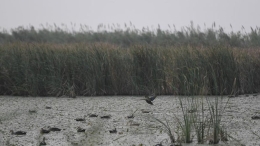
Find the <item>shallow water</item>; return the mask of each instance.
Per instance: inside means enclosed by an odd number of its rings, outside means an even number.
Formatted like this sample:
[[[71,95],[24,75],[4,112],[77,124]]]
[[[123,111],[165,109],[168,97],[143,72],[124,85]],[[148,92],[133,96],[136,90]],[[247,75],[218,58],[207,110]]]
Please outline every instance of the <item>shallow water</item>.
[[[142,144],[148,146],[154,145],[161,142],[165,145],[169,145],[170,141],[168,135],[162,129],[162,125],[154,120],[155,117],[163,121],[167,120],[175,133],[178,125],[176,119],[182,119],[182,114],[178,96],[159,96],[154,101],[154,105],[152,106],[141,100],[141,96],[87,97],[67,98],[43,97],[20,97],[0,96],[0,145],[13,145],[36,146],[41,142],[44,136],[48,146],[91,146],[100,145],[104,146],[133,145],[138,145]],[[225,103],[228,103],[223,113],[223,125],[227,128],[228,134],[233,137],[226,143],[221,142],[219,145],[236,145],[240,144],[251,145],[260,145],[260,139],[258,135],[260,135],[260,120],[250,120],[254,114],[259,114],[260,110],[259,102],[260,104],[259,96],[252,96],[247,97],[240,95],[239,97],[233,98],[224,97],[223,102],[221,106],[225,107]],[[48,129],[48,126],[62,128],[61,132],[51,132],[48,134],[40,134],[40,128]],[[19,136],[11,135],[10,130],[16,131],[20,130],[28,132],[25,136]],[[77,133],[77,126],[86,129],[86,133]],[[111,115],[111,119],[101,119],[100,116]],[[87,121],[80,122],[76,121],[75,118],[85,118]],[[112,134],[108,131],[117,128],[117,134]],[[126,117],[134,113],[135,118],[131,119]],[[92,118],[87,115],[96,114],[99,116]],[[188,145],[197,145],[194,137],[194,142]],[[143,113],[142,110],[150,111],[150,113]],[[51,109],[46,109],[46,106],[51,107]],[[134,125],[137,123],[141,125],[138,126]],[[210,98],[214,102],[214,97]]]

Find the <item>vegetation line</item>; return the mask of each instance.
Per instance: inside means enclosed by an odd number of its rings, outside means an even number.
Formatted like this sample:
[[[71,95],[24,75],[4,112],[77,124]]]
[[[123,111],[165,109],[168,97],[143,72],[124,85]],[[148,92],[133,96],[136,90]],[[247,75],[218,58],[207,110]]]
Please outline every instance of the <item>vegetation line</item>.
[[[131,47],[125,48],[105,43],[83,44],[69,44],[69,45],[29,43],[19,42],[15,43],[0,45],[0,95],[45,96],[60,96],[65,95],[73,97],[75,96],[104,95],[139,95],[148,94],[156,91],[157,94],[194,95],[219,95],[221,90],[227,95],[234,93],[238,94],[259,92],[260,68],[260,49],[240,49],[221,46],[210,47],[206,48],[202,47],[177,47],[171,46],[165,47],[161,46],[141,45],[136,45]]]

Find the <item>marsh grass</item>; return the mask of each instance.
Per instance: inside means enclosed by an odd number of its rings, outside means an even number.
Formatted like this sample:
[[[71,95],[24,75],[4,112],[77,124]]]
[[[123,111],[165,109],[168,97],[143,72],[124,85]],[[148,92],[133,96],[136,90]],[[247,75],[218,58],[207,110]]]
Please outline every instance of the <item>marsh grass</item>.
[[[170,138],[172,143],[178,142],[179,143],[192,143],[195,135],[197,139],[197,143],[202,144],[206,142],[214,144],[218,144],[220,140],[224,142],[228,140],[229,135],[222,121],[222,117],[229,101],[230,100],[224,101],[222,96],[216,96],[212,98],[210,97],[201,97],[193,96],[191,97],[187,96],[185,97],[179,97],[180,110],[182,114],[180,116],[174,115],[176,116],[172,117],[172,121],[175,121],[174,125],[170,126],[167,120],[163,121],[154,117],[153,118],[154,120],[163,125],[163,127]],[[175,140],[174,134],[176,134],[176,138]],[[174,133],[171,132],[174,131]]]
[[[219,105],[219,101],[218,97],[215,97],[215,100],[213,104],[208,100],[207,101],[209,107],[210,115],[210,123],[213,129],[213,144],[218,144],[220,140],[221,120],[221,112],[219,108],[220,108]]]
[[[209,122],[208,118],[207,111],[205,111],[206,107],[205,108],[204,101],[205,97],[197,97],[194,104],[197,106],[196,111],[192,113],[193,126],[195,131],[195,133],[197,137],[197,141],[200,145],[201,144],[205,143],[205,139],[206,135],[210,132],[205,131],[207,130],[209,126]]]
[[[0,45],[0,94],[5,95],[40,96],[73,96],[104,95],[139,95],[148,94],[155,91],[159,94],[192,95],[219,95],[221,90],[225,92],[222,94],[239,93],[250,93],[259,92],[260,86],[258,81],[259,77],[260,52],[256,49],[234,49],[222,46],[218,46],[206,48],[202,47],[183,46],[179,47],[171,46],[158,46],[134,44],[126,49],[119,46],[107,43],[78,43],[62,44],[40,43],[30,43],[19,42]],[[233,89],[233,81],[236,80],[236,84]],[[204,91],[201,94],[202,86]]]
[[[172,144],[174,144],[176,141],[174,135],[174,133],[173,133],[171,128],[167,120],[166,119],[164,123],[162,120],[161,120],[157,118],[153,117],[152,118],[154,119],[158,122],[163,125],[164,129],[168,135]]]
[[[239,81],[237,81],[238,75],[236,64],[234,60],[233,52],[229,49],[217,48],[212,48],[214,49],[204,52],[202,52],[208,55],[203,56],[200,50],[181,50],[186,53],[177,54],[176,58],[176,62],[180,67],[177,68],[180,73],[178,75],[177,82],[179,78],[179,82],[180,88],[178,88],[185,96],[179,96],[179,103],[181,108],[182,116],[179,117],[175,116],[175,119],[177,119],[177,123],[181,130],[181,134],[178,134],[181,140],[186,143],[192,143],[192,135],[195,129],[195,133],[197,136],[197,143],[203,143],[207,140],[210,140],[210,143],[217,144],[219,143],[220,139],[224,140],[227,135],[227,131],[223,131],[221,128],[222,124],[222,116],[226,108],[226,106],[229,100],[223,103],[223,94],[234,93],[238,92]],[[197,97],[194,95],[204,95],[209,93],[216,95],[220,95],[220,97],[216,96],[212,99],[211,97]],[[181,58],[187,58],[183,63],[178,60],[185,60]],[[203,62],[204,66],[199,66],[197,65]],[[204,104],[204,100],[206,100],[206,105]],[[228,63],[228,66],[223,65]],[[231,73],[233,77],[229,76]]]
[[[181,135],[181,139],[183,139],[185,143],[191,143],[192,141],[192,136],[191,138],[192,130],[192,125],[193,121],[192,119],[192,115],[189,111],[190,109],[188,108],[192,108],[192,110],[197,110],[192,106],[194,105],[189,106],[189,100],[191,99],[187,99],[188,103],[188,106],[184,106],[183,103],[183,99],[180,99],[179,97],[179,102],[181,107],[182,113],[183,118],[182,119],[176,116],[175,117],[177,120],[177,122],[179,126],[181,129],[182,134]]]
[[[143,27],[142,29],[137,29],[130,21],[130,24],[125,23],[123,27],[118,24],[114,24],[110,25],[100,24],[97,27],[97,29],[93,29],[89,26],[80,24],[79,28],[75,28],[76,24],[73,24],[70,26],[63,24],[59,26],[55,24],[51,24],[41,25],[42,28],[36,29],[32,26],[14,28],[9,32],[4,29],[0,32],[0,44],[20,41],[28,43],[53,43],[57,44],[78,43],[86,42],[93,43],[107,42],[111,44],[115,44],[120,46],[127,47],[131,46],[133,44],[142,44],[140,45],[150,44],[156,46],[186,46],[190,45],[195,46],[204,46],[209,47],[223,44],[228,46],[235,47],[243,48],[258,47],[260,46],[260,31],[259,27],[253,28],[251,26],[251,31],[246,32],[243,26],[240,31],[235,32],[233,31],[229,32],[225,32],[222,26],[217,27],[216,23],[214,22],[211,27],[205,27],[195,26],[191,20],[190,26],[186,26],[181,28],[181,30],[177,30],[174,25],[168,25],[168,29],[164,30],[160,28],[160,25],[156,28]],[[232,31],[232,25],[231,28]]]
[[[177,136],[178,142],[190,143],[193,142],[193,135],[196,135],[198,144],[204,144],[207,140],[209,143],[218,144],[220,140],[224,142],[228,140],[229,135],[222,122],[222,117],[229,101],[229,100],[223,102],[222,97],[217,96],[212,98],[210,97],[198,97],[194,96],[192,97],[179,97],[179,103],[181,108],[182,116],[173,116],[173,121],[177,121],[176,124],[178,128],[173,131],[177,131]],[[168,129],[170,129],[169,125],[163,124]],[[158,121],[161,123],[163,121]]]

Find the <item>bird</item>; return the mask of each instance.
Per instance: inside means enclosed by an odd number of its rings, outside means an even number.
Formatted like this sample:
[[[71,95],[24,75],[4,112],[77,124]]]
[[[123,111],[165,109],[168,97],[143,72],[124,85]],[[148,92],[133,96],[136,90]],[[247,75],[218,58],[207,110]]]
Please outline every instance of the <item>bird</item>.
[[[156,95],[152,94],[154,95],[147,96],[146,94],[145,99],[141,99],[141,100],[145,100],[148,104],[153,105],[153,102],[152,101],[158,96]]]
[[[13,130],[10,130],[11,134],[16,135],[26,135],[27,132],[22,131],[18,131],[14,132]]]

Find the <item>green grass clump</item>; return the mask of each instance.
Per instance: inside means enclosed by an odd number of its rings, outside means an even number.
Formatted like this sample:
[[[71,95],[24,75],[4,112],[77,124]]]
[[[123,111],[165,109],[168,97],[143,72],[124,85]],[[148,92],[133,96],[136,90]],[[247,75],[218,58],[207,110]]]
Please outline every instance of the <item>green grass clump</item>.
[[[178,123],[180,127],[182,132],[181,139],[183,139],[185,143],[190,143],[192,142],[192,138],[191,136],[192,132],[193,118],[192,114],[190,114],[189,110],[196,110],[193,105],[193,101],[189,107],[183,105],[183,99],[179,99],[182,112],[183,120],[180,120],[180,119],[176,117],[178,121]],[[188,109],[188,108],[192,108],[193,109]]]

